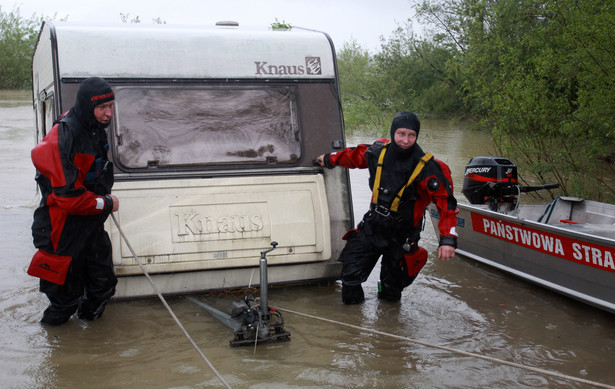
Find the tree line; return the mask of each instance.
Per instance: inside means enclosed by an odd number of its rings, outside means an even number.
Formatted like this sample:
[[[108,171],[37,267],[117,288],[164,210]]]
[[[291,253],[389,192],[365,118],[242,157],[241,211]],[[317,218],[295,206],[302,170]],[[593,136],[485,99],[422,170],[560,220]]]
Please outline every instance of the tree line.
[[[346,42],[337,54],[346,131],[386,134],[391,116],[398,111],[412,109],[425,118],[434,117],[470,121],[473,125],[491,133],[498,153],[514,161],[528,184],[559,182],[563,194],[615,203],[615,21],[615,2],[607,0],[418,0],[413,6],[421,33],[416,33],[413,21],[409,20],[383,39],[377,53],[371,53],[355,41]],[[18,8],[6,13],[0,8],[0,88],[31,88],[30,70],[32,53],[43,17],[21,18]],[[140,22],[139,18],[131,19],[122,14],[122,22]]]
[[[386,123],[394,112],[410,108],[425,116],[472,119],[476,126],[490,132],[499,154],[513,160],[531,183],[559,183],[563,194],[615,203],[615,1],[606,0],[421,0],[414,6],[418,21],[426,31],[417,36],[410,20],[381,43],[381,51],[372,55],[355,42],[346,43],[338,54],[345,119],[348,129],[354,132],[376,127],[385,133]]]
[[[5,12],[0,5],[0,54],[0,88],[5,89],[29,89],[32,81],[31,68],[31,61],[39,30],[43,17],[33,16],[29,18],[22,17],[18,7],[9,12]]]

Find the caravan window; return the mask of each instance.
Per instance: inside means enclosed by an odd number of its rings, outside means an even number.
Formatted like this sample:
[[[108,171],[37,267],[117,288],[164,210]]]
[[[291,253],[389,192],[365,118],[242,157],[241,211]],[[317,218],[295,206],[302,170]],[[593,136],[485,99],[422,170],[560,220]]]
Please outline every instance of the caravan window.
[[[117,141],[117,162],[125,168],[170,167],[207,165],[260,164],[291,164],[299,162],[301,151],[300,136],[297,122],[295,92],[294,87],[233,87],[181,88],[176,85],[172,87],[160,87],[142,86],[116,88],[116,98],[115,133]]]

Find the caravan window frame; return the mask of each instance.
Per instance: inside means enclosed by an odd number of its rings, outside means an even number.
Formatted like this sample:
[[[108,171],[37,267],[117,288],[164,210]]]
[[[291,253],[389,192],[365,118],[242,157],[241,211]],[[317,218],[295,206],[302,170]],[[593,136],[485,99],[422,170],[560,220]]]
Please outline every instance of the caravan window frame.
[[[205,168],[295,166],[302,160],[303,144],[297,108],[297,86],[288,84],[266,85],[259,83],[245,83],[234,85],[224,84],[193,84],[154,85],[150,84],[125,85],[114,87],[116,98],[115,113],[111,130],[115,141],[115,163],[124,171],[136,171],[155,168],[163,170]],[[195,117],[207,118],[201,121],[194,121]]]

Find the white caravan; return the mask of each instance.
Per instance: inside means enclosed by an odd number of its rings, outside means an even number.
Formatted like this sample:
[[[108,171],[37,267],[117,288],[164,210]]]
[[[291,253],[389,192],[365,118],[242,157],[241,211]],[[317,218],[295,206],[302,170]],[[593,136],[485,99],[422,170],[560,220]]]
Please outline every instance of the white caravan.
[[[346,147],[334,47],[326,33],[300,29],[278,30],[223,25],[210,27],[130,24],[104,25],[43,22],[33,57],[33,103],[36,119],[36,142],[40,141],[59,115],[72,107],[80,81],[93,75],[105,78],[116,92],[116,112],[109,130],[110,158],[116,167],[114,193],[120,200],[120,210],[115,214],[124,233],[159,289],[167,294],[242,287],[258,284],[259,255],[277,240],[279,247],[268,255],[270,284],[286,284],[336,279],[341,267],[336,260],[343,245],[342,234],[353,225],[349,177],[344,168],[324,171],[312,162],[317,155]],[[116,298],[154,295],[154,291],[109,217],[106,228],[112,238],[115,269],[119,279]]]

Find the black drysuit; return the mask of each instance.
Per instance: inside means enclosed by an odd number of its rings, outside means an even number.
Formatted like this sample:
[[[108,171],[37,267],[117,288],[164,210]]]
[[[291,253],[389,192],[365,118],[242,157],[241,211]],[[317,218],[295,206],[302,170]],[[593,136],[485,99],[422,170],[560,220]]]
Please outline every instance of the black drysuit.
[[[42,197],[40,205],[35,212],[32,228],[34,246],[40,250],[37,254],[52,258],[56,256],[71,257],[71,264],[63,285],[40,278],[40,291],[48,296],[50,303],[43,316],[41,322],[54,325],[65,323],[78,309],[80,318],[91,320],[100,317],[107,302],[115,292],[116,279],[113,269],[110,238],[104,228],[104,222],[113,209],[113,201],[109,196],[113,183],[113,168],[107,158],[108,140],[104,125],[97,121],[94,115],[94,108],[99,104],[113,100],[113,93],[108,83],[102,79],[93,77],[83,81],[79,88],[75,106],[59,120],[41,142],[31,151],[32,159],[37,171],[36,178]]]
[[[339,258],[343,265],[341,277],[343,286],[342,298],[345,303],[352,304],[363,301],[364,297],[361,284],[366,281],[381,255],[380,288],[378,296],[383,299],[393,301],[399,300],[403,289],[412,283],[424,262],[416,269],[409,269],[403,255],[417,250],[425,209],[432,201],[437,207],[441,216],[439,225],[440,235],[440,245],[457,246],[456,222],[457,203],[454,197],[452,181],[448,166],[435,158],[428,159],[418,175],[400,196],[400,189],[406,185],[419,162],[426,155],[417,143],[406,151],[385,139],[381,139],[372,145],[363,144],[334,153],[325,155],[324,162],[327,167],[341,166],[347,168],[368,168],[370,173],[369,186],[374,194],[378,191],[378,197],[372,196],[372,205],[357,228],[348,232],[344,238],[347,242]],[[378,188],[374,188],[380,156],[385,150],[381,166],[381,171]],[[396,197],[400,197],[399,208],[394,211],[390,208]]]

